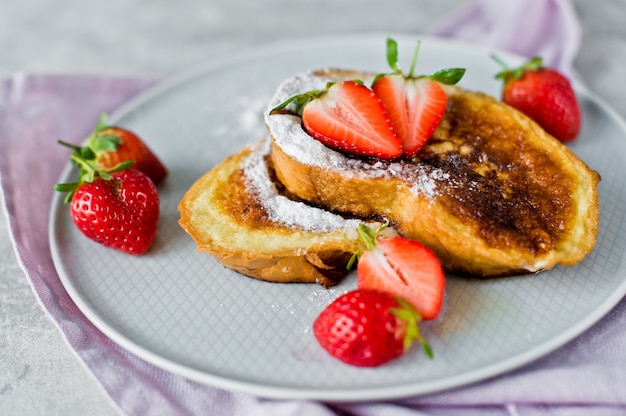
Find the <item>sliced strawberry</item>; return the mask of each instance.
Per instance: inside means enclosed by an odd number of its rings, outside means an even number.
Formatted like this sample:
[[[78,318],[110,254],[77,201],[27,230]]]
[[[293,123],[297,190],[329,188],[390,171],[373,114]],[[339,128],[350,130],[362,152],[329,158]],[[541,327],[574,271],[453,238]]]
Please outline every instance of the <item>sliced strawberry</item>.
[[[416,48],[413,58],[412,66],[408,75],[404,75],[398,66],[397,44],[393,39],[387,39],[387,60],[394,73],[380,75],[373,81],[372,89],[381,101],[402,144],[404,155],[410,157],[415,155],[432,135],[439,124],[447,106],[447,96],[440,84],[452,85],[457,83],[462,77],[466,70],[459,68],[452,68],[439,71],[429,76],[413,76],[416,61],[419,48],[419,42]]]
[[[414,156],[432,135],[438,125],[445,111],[447,103],[447,95],[439,83],[428,78],[408,79],[398,74],[382,76],[373,87],[375,93],[381,100],[396,132],[402,143],[404,155]]]
[[[330,83],[324,91],[313,91],[292,97],[274,109],[272,113],[283,108],[292,101],[296,101],[297,111],[301,110],[303,127],[310,135],[331,148],[352,154],[387,159],[398,158],[402,153],[402,147],[381,102],[371,90],[360,83],[355,81],[344,81],[336,83]]]
[[[403,298],[419,312],[424,320],[429,320],[437,317],[442,307],[445,284],[445,276],[441,264],[434,253],[417,241],[409,240],[402,237],[395,237],[387,239],[378,239],[371,231],[360,227],[360,233],[367,241],[368,249],[360,256],[357,268],[358,288],[381,290]]]

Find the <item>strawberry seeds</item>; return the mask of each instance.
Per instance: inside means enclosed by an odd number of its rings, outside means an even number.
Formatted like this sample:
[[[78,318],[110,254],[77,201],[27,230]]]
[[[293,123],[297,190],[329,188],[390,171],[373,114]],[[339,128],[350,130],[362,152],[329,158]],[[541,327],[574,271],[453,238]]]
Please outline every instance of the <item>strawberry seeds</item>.
[[[307,133],[330,148],[355,155],[388,159],[394,159],[402,156],[413,157],[430,137],[438,125],[446,109],[447,97],[440,84],[453,85],[460,81],[465,72],[461,67],[441,70],[432,75],[413,76],[419,48],[419,42],[416,48],[410,72],[406,76],[398,67],[397,43],[391,39],[387,39],[387,59],[393,73],[376,75],[371,88],[366,87],[360,80],[351,80],[335,83],[329,82],[324,90],[314,90],[292,96],[271,110],[270,115],[282,111],[291,103],[295,104],[295,112],[301,116],[304,129]]]

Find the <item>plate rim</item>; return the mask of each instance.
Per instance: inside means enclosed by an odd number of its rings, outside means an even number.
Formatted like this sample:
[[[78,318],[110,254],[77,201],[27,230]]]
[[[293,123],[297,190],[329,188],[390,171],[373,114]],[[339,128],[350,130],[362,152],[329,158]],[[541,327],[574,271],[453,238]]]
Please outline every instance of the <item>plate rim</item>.
[[[57,226],[63,206],[61,194],[54,193],[49,212],[48,235],[53,262],[61,283],[74,303],[91,324],[113,341],[129,352],[151,364],[177,375],[211,386],[273,399],[320,400],[330,402],[366,402],[413,397],[444,391],[494,378],[524,366],[554,351],[583,333],[600,320],[616,306],[626,294],[626,277],[608,299],[594,309],[592,313],[563,331],[560,336],[551,338],[533,348],[497,363],[470,371],[452,379],[448,377],[425,384],[421,382],[400,386],[348,389],[327,389],[275,386],[266,386],[256,382],[250,382],[209,373],[164,357],[139,344],[118,331],[94,312],[75,287],[56,244],[55,233],[60,231]],[[468,47],[478,52],[496,52],[505,59],[520,60],[525,58],[487,46],[459,40],[419,34],[369,32],[338,35],[307,37],[278,41],[230,53],[215,59],[207,59],[188,68],[165,77],[121,105],[110,114],[109,121],[114,123],[130,112],[180,84],[213,71],[274,55],[281,55],[313,45],[319,47],[329,43],[336,47],[338,43],[352,44],[356,43],[371,44],[387,37],[408,40],[420,40],[431,43],[441,43],[448,47]],[[576,91],[593,102],[626,133],[626,122],[613,107],[583,84],[573,80]],[[60,175],[61,182],[75,170],[68,161]]]

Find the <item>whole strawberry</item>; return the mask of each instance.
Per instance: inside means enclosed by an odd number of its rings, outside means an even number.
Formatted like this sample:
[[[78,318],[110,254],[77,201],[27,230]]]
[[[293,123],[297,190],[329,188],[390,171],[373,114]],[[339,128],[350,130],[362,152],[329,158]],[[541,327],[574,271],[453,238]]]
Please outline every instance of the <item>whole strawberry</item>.
[[[123,162],[128,161],[133,161],[132,167],[143,172],[149,176],[154,183],[158,185],[167,175],[167,170],[161,161],[135,133],[121,127],[107,125],[107,117],[105,113],[99,121],[96,127],[86,142],[84,146],[92,151],[94,155],[96,163],[101,167],[105,169],[111,169]]]
[[[78,178],[76,182],[55,184],[55,190],[68,193],[64,201],[70,204],[70,211],[73,222],[81,232],[89,238],[106,246],[134,255],[144,254],[149,248],[154,240],[159,214],[159,198],[155,184],[144,172],[129,168],[133,161],[124,161],[111,168],[105,168],[99,164],[90,148],[77,146],[60,141],[60,143],[73,149],[71,156],[72,163],[78,167]]]
[[[347,364],[362,367],[373,367],[382,365],[404,354],[416,339],[421,343],[427,355],[432,358],[432,350],[420,333],[418,325],[421,316],[408,303],[385,292],[373,290],[357,289],[340,296],[322,311],[313,324],[314,335],[322,347],[331,355]]]
[[[518,68],[510,69],[497,56],[492,56],[504,69],[496,75],[496,79],[502,79],[504,83],[502,95],[502,101],[521,111],[535,121],[547,132],[562,142],[569,142],[576,138],[579,132],[581,124],[581,112],[576,95],[569,80],[558,71],[543,66],[541,58],[537,57]]]
[[[159,199],[156,187],[149,177],[140,171],[131,169],[112,173],[110,179],[97,178],[90,182],[83,183],[78,186],[72,196],[70,203],[71,218],[79,230],[89,238],[101,244],[131,254],[138,255],[145,254],[154,240],[159,216]]]

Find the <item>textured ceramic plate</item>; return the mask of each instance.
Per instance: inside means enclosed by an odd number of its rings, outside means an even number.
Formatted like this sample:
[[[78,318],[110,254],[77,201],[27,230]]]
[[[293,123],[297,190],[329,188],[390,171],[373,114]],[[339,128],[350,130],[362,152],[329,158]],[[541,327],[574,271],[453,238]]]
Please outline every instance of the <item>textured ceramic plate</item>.
[[[61,279],[76,304],[94,324],[117,343],[153,364],[202,383],[274,398],[306,398],[328,400],[364,400],[385,399],[432,392],[479,381],[523,365],[551,351],[580,334],[610,310],[626,293],[626,224],[625,220],[626,188],[622,174],[626,151],[626,129],[622,120],[596,98],[579,88],[584,121],[581,135],[570,148],[603,176],[600,186],[601,222],[597,248],[581,264],[532,276],[480,281],[449,276],[443,318],[423,325],[424,334],[434,349],[436,358],[429,361],[417,347],[390,365],[374,369],[351,368],[331,358],[317,345],[310,328],[315,317],[334,297],[355,286],[353,275],[329,291],[315,285],[262,283],[226,270],[206,254],[197,253],[193,242],[178,225],[177,204],[191,184],[225,157],[266,134],[261,117],[267,101],[281,80],[299,71],[332,67],[385,71],[385,36],[366,36],[316,39],[272,46],[196,67],[172,78],[129,103],[113,115],[113,122],[136,131],[161,156],[171,174],[160,188],[162,215],[155,244],[147,256],[136,258],[99,246],[77,232],[60,197],[53,200],[50,233],[52,252]],[[499,68],[489,57],[489,49],[423,37],[418,71],[426,74],[445,67],[466,67],[467,73],[460,85],[497,95],[501,86],[492,77]],[[417,37],[395,36],[400,45],[401,60],[410,60]],[[511,64],[520,62],[516,57],[501,53]],[[69,165],[61,180],[72,174]]]

